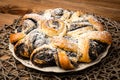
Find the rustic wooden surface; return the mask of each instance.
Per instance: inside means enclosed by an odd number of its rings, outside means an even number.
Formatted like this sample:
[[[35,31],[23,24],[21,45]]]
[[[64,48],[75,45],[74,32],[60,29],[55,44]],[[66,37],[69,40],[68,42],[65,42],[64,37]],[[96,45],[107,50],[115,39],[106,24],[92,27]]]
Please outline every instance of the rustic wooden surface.
[[[114,20],[118,22],[120,22],[120,0],[18,0],[20,1],[16,0],[0,0],[0,26],[3,26],[5,24],[11,24],[13,21],[15,19],[22,15],[26,14],[24,13],[29,13],[33,11],[39,11],[51,8],[55,8],[59,7],[72,10],[82,10],[92,13],[96,13],[94,14],[100,15],[104,17],[109,18],[112,20]]]

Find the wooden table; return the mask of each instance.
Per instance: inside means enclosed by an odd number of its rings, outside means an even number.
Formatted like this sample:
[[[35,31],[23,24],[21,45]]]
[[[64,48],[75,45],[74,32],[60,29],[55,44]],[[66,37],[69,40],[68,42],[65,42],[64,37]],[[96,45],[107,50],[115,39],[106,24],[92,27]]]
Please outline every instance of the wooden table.
[[[18,0],[20,1],[16,0],[0,0],[0,26],[3,26],[5,24],[10,24],[12,23],[14,19],[18,18],[20,16],[33,11],[38,11],[47,9],[51,8],[55,8],[59,7],[72,10],[83,10],[87,12],[94,13],[98,15],[102,15],[101,16],[109,18],[118,22],[120,22],[120,0]]]

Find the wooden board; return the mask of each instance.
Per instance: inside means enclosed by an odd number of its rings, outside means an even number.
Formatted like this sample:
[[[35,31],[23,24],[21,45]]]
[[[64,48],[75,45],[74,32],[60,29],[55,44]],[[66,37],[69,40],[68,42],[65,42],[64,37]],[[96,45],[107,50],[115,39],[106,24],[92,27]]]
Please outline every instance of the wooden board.
[[[87,12],[94,13],[98,15],[102,15],[101,16],[109,18],[116,21],[120,22],[120,0],[18,0],[20,1],[16,0],[0,0],[0,26],[3,26],[5,24],[11,24],[13,21],[15,19],[22,15],[26,14],[24,13],[29,13],[33,11],[34,11],[34,12],[43,10],[51,8],[57,8],[59,7],[72,10],[83,10]]]

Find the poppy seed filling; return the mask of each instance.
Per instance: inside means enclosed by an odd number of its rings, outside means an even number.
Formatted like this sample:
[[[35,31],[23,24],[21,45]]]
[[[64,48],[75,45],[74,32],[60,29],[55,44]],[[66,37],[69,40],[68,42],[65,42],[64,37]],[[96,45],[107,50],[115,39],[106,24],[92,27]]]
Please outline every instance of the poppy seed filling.
[[[48,20],[47,22],[48,26],[57,30],[58,30],[60,26],[58,21],[54,21],[52,20],[51,24]]]
[[[67,30],[69,31],[73,31],[78,29],[81,28],[89,26],[92,26],[87,24],[84,25],[82,24],[73,23],[69,26],[71,27]]]
[[[90,40],[90,44],[88,45],[90,45],[89,52],[90,59],[93,60],[97,59],[97,58],[101,53],[105,52],[108,46],[108,44],[106,43],[101,42],[98,40]]]
[[[19,44],[18,47],[17,45],[15,50],[16,56],[17,56],[24,59],[29,59],[27,56],[30,56],[31,52],[32,52],[30,48],[23,43]],[[23,56],[25,51],[29,52],[28,53],[28,55],[26,56]]]
[[[41,61],[42,61],[44,62],[40,64],[34,63],[35,64],[36,64],[41,67],[45,66],[43,67],[50,66],[54,66],[55,64],[55,60],[53,55],[57,53],[57,51],[55,50],[50,49],[46,48],[45,48],[41,50],[36,52],[33,58],[33,61],[37,59]]]

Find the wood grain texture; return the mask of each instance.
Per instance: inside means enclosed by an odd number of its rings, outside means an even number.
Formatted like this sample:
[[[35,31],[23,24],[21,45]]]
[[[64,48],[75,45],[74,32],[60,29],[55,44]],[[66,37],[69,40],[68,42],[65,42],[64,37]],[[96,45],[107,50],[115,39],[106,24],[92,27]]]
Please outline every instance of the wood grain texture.
[[[0,0],[0,26],[4,25],[5,24],[11,24],[14,19],[18,17],[27,13],[39,11],[51,8],[57,8],[59,7],[72,10],[82,10],[87,12],[94,13],[101,16],[109,18],[116,21],[120,22],[120,0],[18,0],[20,1],[16,0]]]

